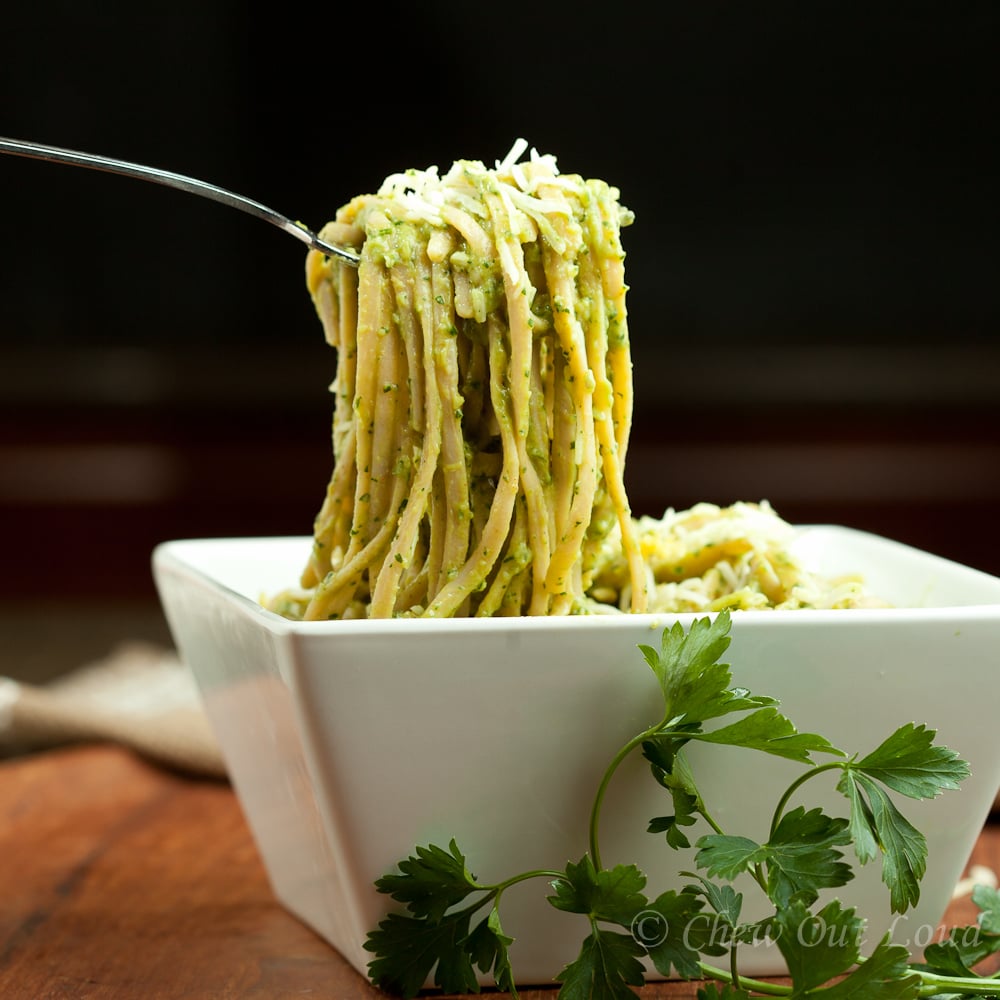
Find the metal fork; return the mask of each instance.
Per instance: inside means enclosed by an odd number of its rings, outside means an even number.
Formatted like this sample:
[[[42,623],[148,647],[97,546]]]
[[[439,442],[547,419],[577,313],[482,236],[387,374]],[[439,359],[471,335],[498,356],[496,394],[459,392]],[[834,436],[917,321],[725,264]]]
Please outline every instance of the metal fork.
[[[217,186],[188,176],[124,160],[22,140],[0,137],[0,152],[35,159],[78,166],[140,179],[196,194],[236,209],[273,224],[314,249],[357,266],[361,258],[356,252],[324,241],[302,223],[295,221],[260,203]]]

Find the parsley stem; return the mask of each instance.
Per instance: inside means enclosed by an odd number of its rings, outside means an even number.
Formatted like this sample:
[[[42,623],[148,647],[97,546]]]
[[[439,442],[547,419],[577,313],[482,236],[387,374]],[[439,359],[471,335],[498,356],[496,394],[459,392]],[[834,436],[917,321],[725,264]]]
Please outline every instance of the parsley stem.
[[[783,997],[791,996],[794,992],[794,987],[755,979],[742,975],[738,975],[738,987],[745,990],[772,996]],[[698,966],[707,978],[725,982],[732,982],[732,974],[728,971],[700,961]]]
[[[471,914],[476,912],[488,903],[493,902],[497,907],[503,894],[511,886],[534,878],[545,877],[551,879],[565,877],[565,872],[554,871],[542,869],[537,869],[521,873],[494,884],[477,884],[476,891],[480,891],[483,895],[471,902],[466,906],[454,912],[462,914]]]
[[[916,996],[923,998],[933,997],[944,993],[985,996],[997,996],[997,983],[994,977],[961,977],[935,974],[916,969],[922,983],[917,990]],[[777,997],[787,997],[794,993],[795,987],[759,980],[739,974],[735,985],[745,990]],[[698,965],[705,977],[724,982],[734,983],[732,970],[727,970],[699,961]]]
[[[589,845],[591,858],[595,867],[599,871],[602,867],[600,856],[598,831],[602,806],[607,789],[620,764],[637,748],[641,746],[644,742],[661,733],[668,720],[664,719],[631,739],[618,751],[606,769],[597,790],[592,807],[589,828]]]
[[[516,884],[535,878],[565,878],[565,872],[542,869],[527,871],[494,884],[478,886],[485,891],[489,891],[491,896],[498,896],[507,889]]]
[[[716,834],[723,835],[724,830],[717,822],[712,815],[707,811],[699,795],[697,811],[713,830]]]
[[[473,914],[491,901],[498,905],[503,893],[513,885],[535,878],[544,877],[551,879],[565,877],[563,872],[540,869],[527,871],[493,884],[477,884],[475,890],[484,894],[471,902],[466,906],[454,912],[464,914]]]
[[[809,779],[823,772],[843,767],[843,761],[834,761],[815,765],[802,774],[791,783],[780,798],[773,813],[769,836],[773,836],[777,828],[786,805],[796,791]]]
[[[996,997],[999,993],[996,979],[992,977],[964,977],[941,975],[917,970],[922,982],[918,990],[917,996],[924,997],[930,997],[945,993],[971,995],[991,996]]]

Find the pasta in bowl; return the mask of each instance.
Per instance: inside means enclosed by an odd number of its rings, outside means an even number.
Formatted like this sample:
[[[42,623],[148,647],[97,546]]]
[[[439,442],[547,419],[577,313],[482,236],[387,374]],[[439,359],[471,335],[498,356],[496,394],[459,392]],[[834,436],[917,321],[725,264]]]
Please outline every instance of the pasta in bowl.
[[[796,723],[860,750],[883,740],[887,724],[927,723],[971,765],[971,775],[946,810],[920,802],[929,859],[918,906],[900,923],[870,872],[846,888],[842,898],[866,915],[873,939],[890,932],[908,946],[939,920],[1000,784],[1000,762],[993,734],[997,684],[992,657],[1000,636],[1000,580],[895,542],[837,526],[790,526],[763,500],[637,516],[630,507],[623,479],[633,410],[621,227],[632,219],[609,184],[560,173],[553,159],[518,145],[492,169],[473,161],[396,175],[344,206],[322,235],[359,250],[358,269],[310,252],[306,283],[335,356],[332,475],[310,537],[180,540],[157,547],[152,567],[178,651],[192,669],[277,896],[366,975],[368,935],[391,910],[375,883],[416,845],[460,840],[484,876],[540,865],[556,869],[585,850],[588,795],[616,748],[647,726],[656,701],[651,673],[633,667],[635,652],[662,629],[732,612],[732,676],[738,691],[764,689]],[[670,892],[693,862],[664,852],[640,823],[663,808],[641,769],[623,769],[607,807],[606,855],[639,863],[651,882]],[[690,751],[724,827],[733,817],[765,831],[787,761],[774,760],[749,772],[709,746]],[[520,984],[549,982],[570,961],[577,943],[541,896],[515,895],[505,921]],[[780,951],[761,946],[742,967],[749,975],[783,971]],[[955,678],[982,697],[956,699]]]

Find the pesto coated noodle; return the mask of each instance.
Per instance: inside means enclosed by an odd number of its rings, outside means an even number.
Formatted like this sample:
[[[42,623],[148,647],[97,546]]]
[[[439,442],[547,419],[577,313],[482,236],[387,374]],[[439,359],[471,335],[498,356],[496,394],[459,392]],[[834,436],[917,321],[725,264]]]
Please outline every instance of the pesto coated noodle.
[[[376,194],[355,197],[321,232],[322,239],[359,249],[359,268],[310,250],[306,265],[308,288],[337,362],[334,381],[333,474],[314,526],[312,551],[298,585],[266,600],[268,608],[296,619],[542,615],[713,609],[718,607],[853,606],[866,600],[859,582],[824,582],[802,571],[785,549],[788,527],[766,504],[704,505],[657,520],[632,516],[623,474],[632,419],[633,393],[621,228],[633,219],[610,184],[559,172],[554,157],[539,154],[520,139],[493,169],[477,161],[458,161],[442,176],[435,167],[388,176]]]

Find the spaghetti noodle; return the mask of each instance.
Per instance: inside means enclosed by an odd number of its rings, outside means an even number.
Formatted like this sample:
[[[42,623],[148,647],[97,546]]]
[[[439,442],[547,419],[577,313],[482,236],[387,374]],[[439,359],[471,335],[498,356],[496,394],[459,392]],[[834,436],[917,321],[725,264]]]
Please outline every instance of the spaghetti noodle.
[[[333,429],[334,470],[314,526],[312,553],[297,587],[265,602],[284,616],[303,619],[539,615],[666,609],[668,599],[656,571],[654,529],[631,514],[623,477],[634,403],[620,228],[632,220],[615,187],[559,172],[554,157],[539,154],[520,140],[493,170],[476,161],[458,161],[441,176],[435,167],[389,176],[375,195],[356,196],[320,233],[323,240],[359,249],[359,268],[310,250],[306,280],[328,341],[337,351]]]

